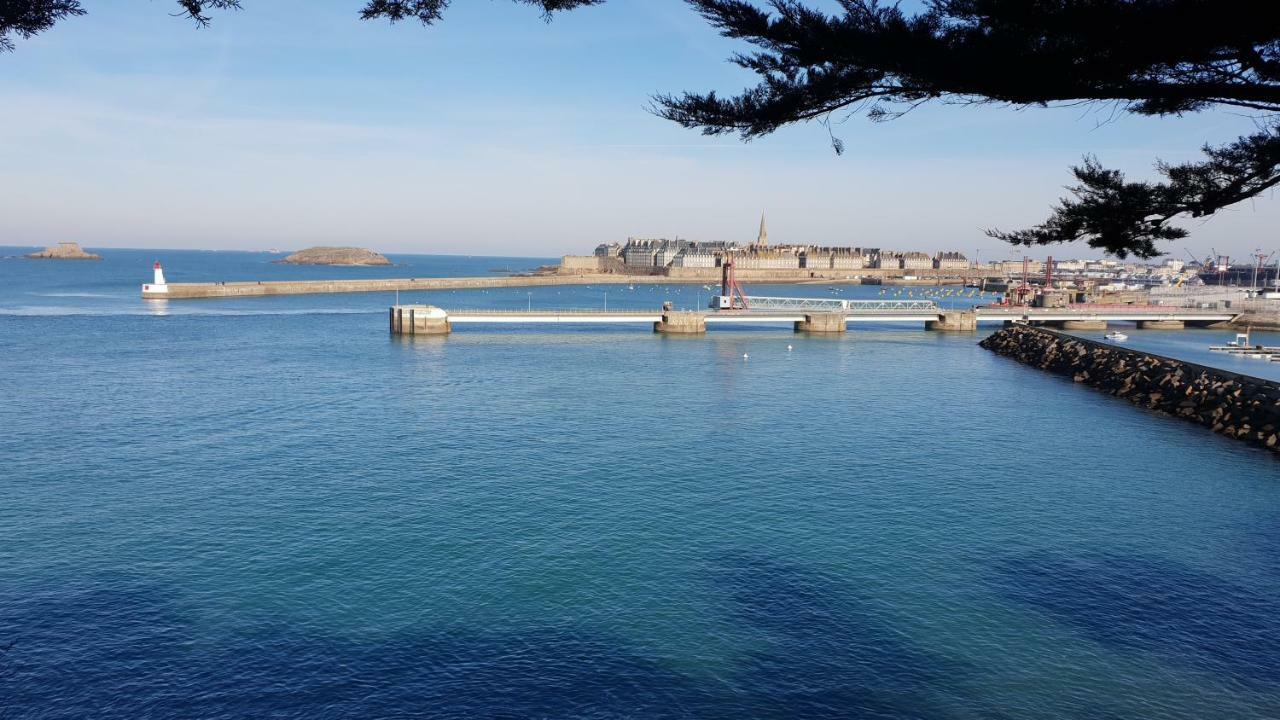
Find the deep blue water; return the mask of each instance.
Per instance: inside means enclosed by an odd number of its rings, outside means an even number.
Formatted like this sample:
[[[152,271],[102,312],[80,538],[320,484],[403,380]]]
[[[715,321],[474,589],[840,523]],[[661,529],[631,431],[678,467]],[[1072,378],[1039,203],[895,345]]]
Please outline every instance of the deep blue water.
[[[402,257],[403,268],[350,270],[280,267],[255,254],[104,250],[101,263],[0,262],[0,718],[817,717],[892,718],[1280,718],[1280,466],[1272,456],[982,351],[975,335],[926,333],[913,326],[859,327],[841,338],[803,337],[780,329],[713,330],[701,339],[655,336],[646,328],[461,328],[448,338],[388,338],[385,294],[149,303],[136,296],[157,256],[174,280],[470,274],[540,259]],[[706,300],[699,287],[615,287],[406,294],[445,306],[580,306],[641,307]],[[1193,353],[1223,332],[1135,333],[1132,343]],[[765,289],[826,295],[826,287]]]

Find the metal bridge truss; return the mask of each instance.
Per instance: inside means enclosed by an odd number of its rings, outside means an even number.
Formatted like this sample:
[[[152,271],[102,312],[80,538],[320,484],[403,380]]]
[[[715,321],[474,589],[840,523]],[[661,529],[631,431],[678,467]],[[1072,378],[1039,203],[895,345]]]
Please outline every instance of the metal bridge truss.
[[[936,302],[929,300],[850,300],[834,298],[798,298],[751,296],[749,300],[751,310],[782,311],[807,311],[861,313],[888,312],[917,312],[938,313],[940,309]]]

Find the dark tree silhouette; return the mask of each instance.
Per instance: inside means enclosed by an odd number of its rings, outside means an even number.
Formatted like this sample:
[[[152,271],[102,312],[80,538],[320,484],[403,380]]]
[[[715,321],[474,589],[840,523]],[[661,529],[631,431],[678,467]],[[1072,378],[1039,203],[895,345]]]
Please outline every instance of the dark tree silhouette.
[[[70,16],[81,15],[85,13],[76,0],[0,0],[0,52],[13,50],[14,43],[10,35],[15,35],[21,38],[29,38],[52,27],[56,22]]]
[[[394,22],[405,19],[417,19],[426,24],[431,24],[440,19],[444,10],[449,6],[451,0],[368,0],[367,4],[360,14],[363,19],[375,19],[384,18]],[[605,0],[514,0],[519,3],[541,7],[547,15],[553,12],[572,9],[577,7],[600,4]]]
[[[1207,159],[1200,163],[1156,166],[1166,179],[1159,183],[1131,183],[1091,158],[1073,170],[1078,183],[1042,226],[1016,232],[989,231],[990,235],[1023,245],[1082,240],[1120,256],[1161,254],[1155,242],[1188,234],[1170,222],[1181,216],[1204,217],[1280,184],[1280,7],[1277,0],[933,0],[917,15],[870,0],[839,0],[844,12],[828,16],[796,0],[774,0],[769,11],[743,0],[689,0],[723,35],[752,44],[757,50],[735,56],[732,61],[760,76],[759,84],[733,97],[691,93],[657,98],[657,113],[706,134],[736,133],[748,141],[794,122],[812,119],[829,121],[835,113],[864,109],[872,119],[893,118],[925,102],[996,103],[1023,107],[1067,103],[1108,103],[1120,111],[1143,115],[1178,115],[1217,107],[1260,113],[1259,131],[1221,148],[1205,148]]]
[[[86,14],[79,0],[0,0],[0,52],[15,49],[10,35],[29,38],[52,27],[55,23],[68,17]],[[431,24],[440,19],[452,0],[364,0],[365,5],[360,14],[363,19],[386,19],[392,22],[408,19],[417,19],[426,24]],[[203,27],[210,23],[210,11],[241,9],[241,0],[175,0],[182,14]],[[605,0],[513,0],[518,3],[540,7],[548,14],[578,7],[600,4]]]
[[[1180,165],[1157,164],[1163,182],[1129,182],[1091,157],[1073,171],[1078,182],[1043,225],[1017,232],[988,231],[992,235],[1023,246],[1080,240],[1118,255],[1159,255],[1158,242],[1188,234],[1172,222],[1181,217],[1205,217],[1280,184],[1280,0],[929,0],[917,14],[873,0],[837,0],[841,11],[829,15],[800,0],[770,0],[766,6],[747,0],[686,0],[724,35],[755,47],[731,60],[759,76],[759,83],[727,98],[712,92],[657,96],[653,110],[661,116],[710,135],[736,133],[747,141],[800,121],[816,120],[826,123],[862,109],[874,120],[890,119],[926,102],[1042,107],[1057,104],[1100,104],[1119,112],[1162,117],[1223,108],[1258,115],[1258,131],[1219,148],[1205,147],[1205,161]],[[82,10],[75,0],[0,0],[0,44],[12,33],[27,38]],[[363,19],[438,21],[450,0],[364,0]],[[237,0],[178,0],[185,15],[207,24],[207,11],[239,7]],[[551,12],[598,4],[604,0],[513,0]],[[843,152],[843,144],[833,136],[834,150]]]

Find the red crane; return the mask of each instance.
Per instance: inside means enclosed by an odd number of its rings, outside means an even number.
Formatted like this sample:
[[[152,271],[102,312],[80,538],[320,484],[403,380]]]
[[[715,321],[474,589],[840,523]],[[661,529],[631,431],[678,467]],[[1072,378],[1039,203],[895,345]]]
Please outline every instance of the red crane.
[[[732,251],[726,251],[722,261],[721,309],[739,309],[735,297],[741,302],[740,310],[750,309],[747,296],[737,281],[734,272],[734,255]]]
[[[1023,261],[1021,285],[1015,289],[1019,305],[1023,305],[1028,304],[1031,293],[1031,287],[1029,283],[1029,268],[1030,258],[1024,255]]]

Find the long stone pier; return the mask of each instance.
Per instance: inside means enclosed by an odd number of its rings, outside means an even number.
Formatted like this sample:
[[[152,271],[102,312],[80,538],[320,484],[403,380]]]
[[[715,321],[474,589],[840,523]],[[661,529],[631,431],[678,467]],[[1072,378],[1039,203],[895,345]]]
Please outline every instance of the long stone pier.
[[[591,285],[701,285],[714,281],[708,276],[631,275],[608,273],[591,274],[552,274],[486,277],[382,278],[374,279],[271,281],[252,281],[150,284],[144,286],[140,295],[145,299],[207,299],[257,297],[288,295],[364,293],[381,292],[480,289],[522,287]],[[760,278],[751,281],[767,284],[809,284],[817,282],[832,283],[841,281],[794,277]]]
[[[143,299],[212,299],[292,295],[476,289],[576,285],[685,284],[704,284],[705,279],[607,274],[588,275],[537,275],[523,276],[324,280],[195,283],[169,283],[163,286],[151,285],[145,286],[142,292]]]

